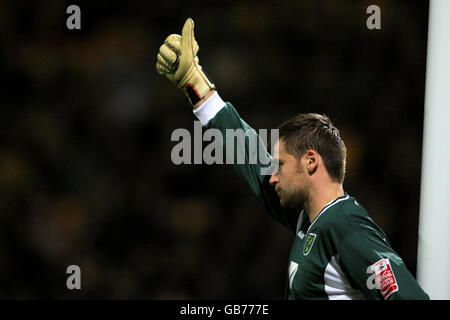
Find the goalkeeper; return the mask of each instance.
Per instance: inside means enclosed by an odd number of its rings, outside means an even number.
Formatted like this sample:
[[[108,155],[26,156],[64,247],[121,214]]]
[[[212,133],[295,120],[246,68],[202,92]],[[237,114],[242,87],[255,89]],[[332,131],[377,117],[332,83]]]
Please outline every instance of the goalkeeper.
[[[274,148],[276,157],[271,160],[280,166],[272,175],[261,175],[261,164],[234,164],[235,171],[244,179],[258,199],[272,216],[295,235],[286,272],[286,299],[430,299],[420,287],[399,256],[391,247],[384,233],[369,216],[365,209],[351,196],[344,191],[343,184],[345,174],[346,148],[338,130],[326,116],[312,113],[298,115],[279,126],[279,139]],[[229,102],[225,103],[218,94],[214,85],[202,70],[197,55],[199,47],[194,37],[194,21],[188,17],[180,35],[169,35],[158,52],[156,70],[183,90],[194,109],[194,113],[205,128],[215,128],[220,130],[225,137],[225,129],[242,129],[246,131],[250,128]],[[228,143],[225,138],[224,146]]]

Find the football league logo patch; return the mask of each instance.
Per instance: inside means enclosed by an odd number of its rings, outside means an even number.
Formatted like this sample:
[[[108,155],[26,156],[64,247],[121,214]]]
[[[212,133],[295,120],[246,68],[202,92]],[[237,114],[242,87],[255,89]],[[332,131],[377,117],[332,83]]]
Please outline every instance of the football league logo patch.
[[[369,290],[370,289],[374,288],[379,289],[384,299],[388,299],[391,295],[399,290],[398,284],[394,275],[389,259],[385,258],[378,261],[372,265],[368,267],[367,272],[371,274],[367,282]]]
[[[314,243],[316,236],[316,234],[312,233],[310,233],[307,238],[306,241],[304,248],[303,254],[306,255],[309,253]]]

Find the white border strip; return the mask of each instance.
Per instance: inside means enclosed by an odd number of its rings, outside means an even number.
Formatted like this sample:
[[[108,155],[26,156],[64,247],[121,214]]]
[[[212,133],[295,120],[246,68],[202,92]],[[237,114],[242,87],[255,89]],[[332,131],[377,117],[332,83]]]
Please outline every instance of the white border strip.
[[[321,211],[317,217],[313,220],[306,233],[308,236],[309,231],[313,225],[322,214],[329,208],[336,204],[345,200],[348,200],[350,196],[347,194],[344,198],[340,198],[339,200],[339,197],[335,199],[334,199],[325,206]]]

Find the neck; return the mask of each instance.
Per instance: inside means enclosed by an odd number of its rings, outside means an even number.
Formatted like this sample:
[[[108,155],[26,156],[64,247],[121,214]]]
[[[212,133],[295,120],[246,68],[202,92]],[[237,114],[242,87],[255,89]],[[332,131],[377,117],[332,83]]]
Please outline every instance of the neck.
[[[345,195],[342,184],[334,183],[330,183],[323,187],[316,187],[311,190],[308,198],[305,202],[303,207],[308,214],[309,219],[310,223],[318,216],[320,212],[328,203],[337,198]]]

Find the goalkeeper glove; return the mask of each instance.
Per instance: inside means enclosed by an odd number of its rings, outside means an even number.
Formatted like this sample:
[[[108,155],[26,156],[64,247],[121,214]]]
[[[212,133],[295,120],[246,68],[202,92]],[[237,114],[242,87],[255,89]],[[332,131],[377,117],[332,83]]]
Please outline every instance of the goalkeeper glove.
[[[159,74],[164,75],[172,82],[176,84],[179,88],[183,88],[191,104],[194,105],[204,97],[210,90],[215,89],[214,84],[210,81],[202,70],[197,55],[199,48],[194,36],[194,22],[191,18],[187,18],[182,30],[182,35],[173,34],[167,37],[164,43],[160,48],[157,57],[156,69]]]

